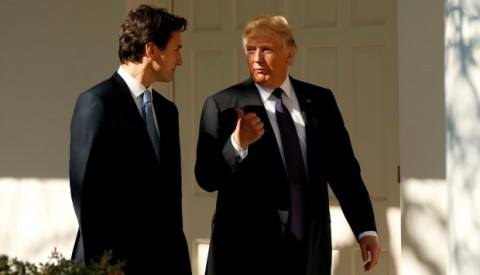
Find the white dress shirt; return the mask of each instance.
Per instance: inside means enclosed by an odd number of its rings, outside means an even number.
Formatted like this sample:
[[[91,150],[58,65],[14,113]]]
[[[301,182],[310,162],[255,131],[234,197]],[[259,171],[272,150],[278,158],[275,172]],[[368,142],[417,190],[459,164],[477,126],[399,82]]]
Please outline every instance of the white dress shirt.
[[[279,87],[283,89],[282,100],[284,104],[290,112],[294,121],[298,136],[302,153],[304,164],[306,164],[306,144],[305,123],[301,113],[297,97],[290,82],[290,78],[287,77],[283,84]],[[259,85],[255,84],[258,90],[258,91],[268,115],[269,121],[272,126],[274,132],[284,165],[285,166],[284,152],[277,120],[275,113],[275,97],[272,93],[274,89],[265,88]],[[237,152],[237,157],[241,162],[248,154],[248,148],[244,150],[234,141],[232,133],[231,140],[233,145]]]
[[[146,87],[145,87],[128,73],[120,64],[118,71],[117,69],[117,72],[122,78],[126,83],[131,93],[137,107],[140,113],[141,116],[142,114],[142,102],[143,98],[142,96],[145,90],[149,90],[152,94],[153,92],[152,86]],[[155,127],[157,128],[157,132],[159,132],[158,130],[158,126],[156,117],[155,112],[155,108],[153,108],[154,104],[153,93],[151,99],[151,101],[153,114],[154,116]]]

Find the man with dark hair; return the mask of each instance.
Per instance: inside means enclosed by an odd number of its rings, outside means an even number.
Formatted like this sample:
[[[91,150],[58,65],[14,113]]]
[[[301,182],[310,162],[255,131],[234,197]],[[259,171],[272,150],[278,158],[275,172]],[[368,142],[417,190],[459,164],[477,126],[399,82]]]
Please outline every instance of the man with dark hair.
[[[70,183],[72,199],[79,226],[72,258],[86,265],[99,258],[107,251],[112,251],[114,261],[125,261],[124,273],[129,274],[168,274],[191,275],[191,270],[188,249],[183,230],[181,191],[181,169],[178,112],[174,104],[152,89],[153,82],[169,82],[173,79],[176,67],[182,64],[181,48],[182,44],[181,34],[187,27],[187,19],[170,14],[164,9],[143,5],[138,8],[131,10],[121,28],[119,36],[119,56],[121,64],[116,72],[108,79],[85,91],[78,97],[71,122],[70,167]]]

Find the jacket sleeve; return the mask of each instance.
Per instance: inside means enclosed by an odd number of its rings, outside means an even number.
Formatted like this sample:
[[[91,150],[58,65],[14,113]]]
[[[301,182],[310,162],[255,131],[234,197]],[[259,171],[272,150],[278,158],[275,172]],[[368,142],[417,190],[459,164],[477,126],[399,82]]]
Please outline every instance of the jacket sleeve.
[[[83,193],[85,186],[85,176],[87,172],[89,160],[92,153],[92,149],[96,139],[104,122],[104,109],[103,104],[100,98],[94,94],[89,92],[85,92],[79,96],[75,106],[71,122],[70,159],[70,166],[69,170],[70,176],[70,189],[75,212],[79,223],[81,223]]]
[[[339,202],[343,212],[356,238],[361,233],[365,231],[376,231],[376,227],[374,213],[370,198],[366,187],[362,178],[360,166],[354,154],[349,135],[345,126],[339,109],[332,93],[328,98],[329,112],[329,123],[328,131],[330,135],[329,146],[329,183],[333,191]]]
[[[195,167],[195,174],[198,184],[205,190],[209,192],[217,191],[225,183],[230,181],[235,173],[242,164],[236,159],[235,150],[230,141],[230,137],[235,127],[235,121],[234,110],[227,110],[222,112],[217,103],[213,97],[209,97],[205,102],[202,112],[199,130],[199,136],[197,146],[197,157]]]

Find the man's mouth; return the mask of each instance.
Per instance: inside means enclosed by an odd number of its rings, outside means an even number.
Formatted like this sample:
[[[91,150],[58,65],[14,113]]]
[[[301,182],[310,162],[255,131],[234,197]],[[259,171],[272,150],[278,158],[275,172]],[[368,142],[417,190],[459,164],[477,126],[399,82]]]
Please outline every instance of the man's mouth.
[[[257,73],[265,73],[268,71],[266,69],[260,68],[256,68],[253,70]]]

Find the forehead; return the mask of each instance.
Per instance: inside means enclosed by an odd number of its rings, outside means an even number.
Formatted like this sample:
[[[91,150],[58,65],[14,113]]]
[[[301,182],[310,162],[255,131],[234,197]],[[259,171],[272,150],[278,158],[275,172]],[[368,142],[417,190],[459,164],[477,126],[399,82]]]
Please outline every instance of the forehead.
[[[172,32],[171,36],[167,44],[167,47],[176,47],[181,46],[182,42],[181,35],[179,31],[174,31],[176,32]]]
[[[251,35],[244,38],[244,43],[247,45],[253,46],[253,45],[257,46],[264,45],[269,45],[276,46],[281,44],[281,41],[279,37],[272,35],[266,34],[262,34],[264,35]]]

